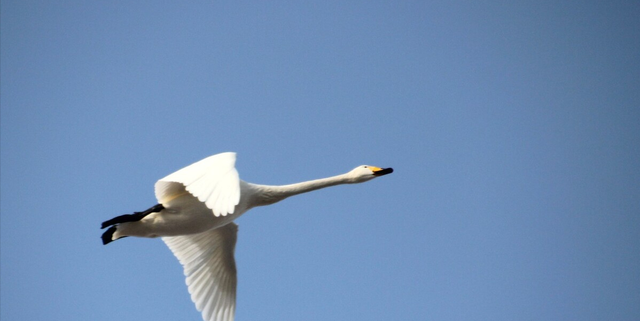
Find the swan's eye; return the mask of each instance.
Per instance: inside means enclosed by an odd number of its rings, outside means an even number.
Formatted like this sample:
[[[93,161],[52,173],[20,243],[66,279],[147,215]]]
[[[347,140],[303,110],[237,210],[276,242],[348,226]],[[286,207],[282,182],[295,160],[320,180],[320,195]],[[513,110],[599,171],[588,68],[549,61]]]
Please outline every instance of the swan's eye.
[[[366,166],[364,166],[364,168],[369,168]]]

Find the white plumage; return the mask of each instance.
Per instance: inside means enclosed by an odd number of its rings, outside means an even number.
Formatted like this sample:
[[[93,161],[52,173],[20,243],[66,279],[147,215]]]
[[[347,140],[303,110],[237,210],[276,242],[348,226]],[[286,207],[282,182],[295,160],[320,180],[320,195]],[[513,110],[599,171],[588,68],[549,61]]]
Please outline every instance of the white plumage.
[[[195,304],[198,311],[202,311],[203,320],[233,320],[235,307],[236,283],[236,267],[233,253],[237,237],[238,226],[233,222],[221,227],[197,234],[162,238],[183,266],[189,292],[192,300]]]
[[[191,165],[177,171],[161,179],[155,185],[155,193],[159,203],[165,202],[173,198],[185,188],[189,193],[198,198],[198,200],[205,203],[208,208],[212,210],[215,216],[233,214],[235,206],[239,203],[240,197],[239,175],[235,168],[236,154],[231,152],[227,152],[208,157]]]
[[[193,302],[205,321],[230,321],[234,320],[237,276],[234,255],[238,227],[233,221],[253,207],[272,204],[291,196],[334,185],[359,183],[393,172],[393,169],[363,165],[341,175],[294,184],[279,186],[259,185],[241,181],[235,167],[236,153],[228,152],[211,156],[179,170],[159,180],[155,185],[155,194],[159,204],[145,211],[116,217],[103,223],[102,228],[110,227],[102,236],[103,243],[107,244],[125,236],[150,237],[161,237],[183,266],[189,293]]]

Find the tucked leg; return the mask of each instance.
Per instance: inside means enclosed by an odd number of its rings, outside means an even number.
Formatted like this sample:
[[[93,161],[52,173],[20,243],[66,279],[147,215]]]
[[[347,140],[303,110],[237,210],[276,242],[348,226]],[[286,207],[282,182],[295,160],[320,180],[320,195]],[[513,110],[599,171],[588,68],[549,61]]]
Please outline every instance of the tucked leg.
[[[142,212],[134,212],[133,214],[129,214],[121,215],[106,221],[101,224],[101,229],[107,228],[106,227],[121,223],[130,222],[140,221],[141,220],[148,215],[155,212],[159,212],[164,209],[163,204],[158,204]]]
[[[115,226],[112,226],[104,232],[101,238],[103,243],[103,245],[105,245],[113,241],[112,237],[114,233],[117,229]]]

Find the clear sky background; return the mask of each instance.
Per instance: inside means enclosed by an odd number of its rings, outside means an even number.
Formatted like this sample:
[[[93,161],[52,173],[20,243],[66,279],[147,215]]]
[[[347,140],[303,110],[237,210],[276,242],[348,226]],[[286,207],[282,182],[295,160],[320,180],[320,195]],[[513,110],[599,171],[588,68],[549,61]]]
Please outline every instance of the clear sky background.
[[[296,197],[270,207],[254,209],[236,221],[240,227],[236,255],[239,277],[236,320],[640,320],[640,3],[636,1],[286,1],[1,1],[1,320],[201,320],[185,287],[181,266],[160,239],[126,239],[102,246],[99,225],[105,219],[154,206],[153,185],[157,179],[206,156],[227,151],[238,152],[237,167],[243,180],[266,184],[285,184],[343,173],[360,164],[394,167],[395,173],[364,184],[336,187]]]

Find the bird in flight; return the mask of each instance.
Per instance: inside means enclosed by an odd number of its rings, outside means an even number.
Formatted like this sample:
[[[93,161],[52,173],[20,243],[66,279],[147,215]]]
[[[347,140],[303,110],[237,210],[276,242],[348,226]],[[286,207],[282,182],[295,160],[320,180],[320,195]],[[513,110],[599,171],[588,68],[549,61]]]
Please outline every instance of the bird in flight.
[[[235,312],[236,288],[237,280],[234,253],[238,228],[233,221],[253,207],[270,205],[292,196],[335,185],[361,183],[393,172],[393,168],[383,168],[366,165],[359,166],[345,174],[293,184],[276,186],[253,184],[241,180],[235,167],[236,155],[232,151],[211,156],[181,169],[157,181],[155,185],[155,194],[159,204],[144,211],[118,216],[102,223],[101,228],[106,230],[102,236],[102,241],[105,245],[122,238],[130,236],[152,238],[160,236],[183,266],[189,293],[193,302],[205,321],[233,321]]]

